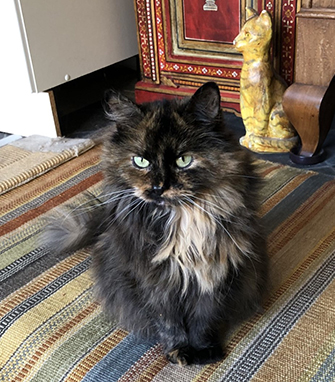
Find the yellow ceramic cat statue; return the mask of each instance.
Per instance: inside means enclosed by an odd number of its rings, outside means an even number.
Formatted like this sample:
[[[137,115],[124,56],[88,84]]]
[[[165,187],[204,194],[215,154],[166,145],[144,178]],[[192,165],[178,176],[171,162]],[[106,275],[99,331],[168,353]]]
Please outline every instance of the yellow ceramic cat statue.
[[[240,139],[240,144],[253,151],[262,153],[281,152],[287,152],[295,145],[298,139],[282,108],[282,97],[286,87],[285,83],[274,71],[270,58],[270,45],[272,37],[272,26],[271,17],[267,11],[262,11],[260,15],[252,8],[246,8],[247,20],[234,42],[236,50],[242,53],[244,62],[242,68],[240,82],[240,99],[241,113],[246,132],[245,136]]]

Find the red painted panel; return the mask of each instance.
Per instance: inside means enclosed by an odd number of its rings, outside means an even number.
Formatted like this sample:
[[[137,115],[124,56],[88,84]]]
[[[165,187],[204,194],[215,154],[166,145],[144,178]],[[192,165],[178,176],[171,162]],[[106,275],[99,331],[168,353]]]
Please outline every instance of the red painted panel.
[[[183,8],[185,39],[208,41],[232,43],[232,42],[239,32],[240,26],[240,2],[235,0],[233,1],[215,1],[218,8],[218,11],[204,11],[203,8],[205,1],[183,0]]]
[[[191,87],[183,86],[176,89],[163,85],[157,85],[141,81],[136,84],[135,91],[135,99],[136,103],[140,104],[145,102],[149,102],[162,99],[171,99],[177,97],[191,96],[195,93],[196,89],[195,87]],[[229,91],[221,90],[221,106],[226,110],[228,110],[238,114],[240,114],[240,110],[239,93]]]

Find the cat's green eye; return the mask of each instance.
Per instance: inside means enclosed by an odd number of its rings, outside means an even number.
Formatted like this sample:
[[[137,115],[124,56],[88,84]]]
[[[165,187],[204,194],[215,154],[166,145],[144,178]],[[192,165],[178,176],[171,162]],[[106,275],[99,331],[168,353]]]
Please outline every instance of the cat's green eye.
[[[147,168],[150,166],[150,162],[144,158],[139,156],[134,156],[133,158],[133,162],[137,167],[142,169]]]
[[[189,155],[184,155],[177,158],[176,163],[179,168],[186,168],[191,165],[192,161],[193,161],[193,157]]]

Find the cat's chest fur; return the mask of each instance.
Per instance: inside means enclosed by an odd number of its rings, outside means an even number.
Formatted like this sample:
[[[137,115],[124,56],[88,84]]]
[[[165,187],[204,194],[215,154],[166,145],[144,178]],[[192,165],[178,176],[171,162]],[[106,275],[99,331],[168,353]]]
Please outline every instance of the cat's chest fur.
[[[185,207],[172,210],[166,222],[161,244],[157,252],[152,261],[153,264],[158,264],[164,262],[168,262],[170,267],[169,280],[170,284],[181,285],[184,292],[188,287],[191,279],[195,280],[203,293],[212,291],[215,287],[225,276],[227,272],[227,261],[221,261],[217,255],[216,257],[218,244],[217,241],[217,224],[214,219],[200,210],[189,207]]]

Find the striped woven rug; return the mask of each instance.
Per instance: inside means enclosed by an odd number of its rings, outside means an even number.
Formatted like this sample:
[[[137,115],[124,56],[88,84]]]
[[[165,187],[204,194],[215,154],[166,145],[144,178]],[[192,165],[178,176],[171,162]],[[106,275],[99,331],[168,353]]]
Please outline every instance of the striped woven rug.
[[[4,193],[21,185],[49,171],[63,163],[79,155],[94,146],[94,142],[90,139],[85,139],[51,138],[37,135],[33,135],[15,141],[0,147],[0,194]]]
[[[1,219],[0,262],[1,301],[0,308],[0,381],[33,381],[37,382],[70,381],[101,382],[160,381],[193,382],[242,381],[273,382],[335,381],[335,182],[333,178],[320,174],[295,169],[268,162],[259,161],[259,171],[265,180],[261,195],[263,203],[260,213],[268,233],[268,249],[271,262],[271,292],[262,312],[231,333],[226,360],[212,365],[181,367],[169,364],[162,355],[160,345],[151,343],[137,343],[132,335],[121,329],[107,319],[92,296],[92,281],[90,273],[90,254],[86,249],[70,255],[55,256],[37,245],[37,237],[43,226],[43,218],[55,207],[68,202],[76,206],[84,201],[83,191],[99,192],[102,178],[99,158],[100,148],[96,147],[43,175],[0,196]]]

